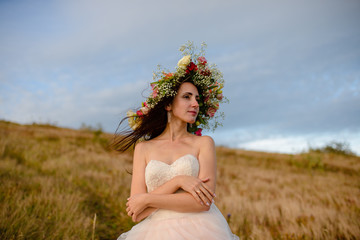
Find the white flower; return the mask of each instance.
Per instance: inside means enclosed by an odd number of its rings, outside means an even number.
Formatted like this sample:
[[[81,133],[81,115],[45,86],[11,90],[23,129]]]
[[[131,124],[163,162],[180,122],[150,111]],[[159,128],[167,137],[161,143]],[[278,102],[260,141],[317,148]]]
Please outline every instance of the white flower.
[[[179,61],[177,65],[178,65],[178,67],[185,69],[186,69],[190,62],[191,57],[192,56],[189,55],[185,56],[181,59]]]
[[[127,113],[127,117],[129,117],[128,120],[129,126],[134,130],[138,127],[139,123],[139,121],[140,120],[136,119],[136,113],[135,113],[131,110],[130,109]]]
[[[128,118],[133,117],[137,115],[131,110],[129,110],[126,115],[128,116],[126,117],[130,117]]]

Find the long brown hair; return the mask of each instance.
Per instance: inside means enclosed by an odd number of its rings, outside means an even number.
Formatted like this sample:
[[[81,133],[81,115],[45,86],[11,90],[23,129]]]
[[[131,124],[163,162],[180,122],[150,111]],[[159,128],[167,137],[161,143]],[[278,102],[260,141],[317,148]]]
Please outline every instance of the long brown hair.
[[[134,130],[128,128],[123,130],[119,131],[120,127],[124,121],[130,117],[126,117],[121,120],[115,133],[114,139],[112,143],[112,148],[118,151],[123,152],[136,143],[140,138],[144,138],[144,140],[150,140],[158,136],[165,130],[167,123],[167,113],[165,107],[171,104],[174,100],[174,96],[172,97],[166,97],[161,100],[155,107],[150,109],[148,113],[142,117],[141,121],[137,128]],[[187,82],[193,83],[190,77],[186,77],[180,84],[174,87],[176,92],[177,92],[180,87],[182,83]],[[197,87],[200,97],[201,95],[200,88]]]

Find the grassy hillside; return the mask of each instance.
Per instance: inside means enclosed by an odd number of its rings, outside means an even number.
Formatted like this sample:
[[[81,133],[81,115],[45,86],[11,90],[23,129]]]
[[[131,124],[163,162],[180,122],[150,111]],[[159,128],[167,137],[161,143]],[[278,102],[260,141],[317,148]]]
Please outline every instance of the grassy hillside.
[[[132,156],[131,151],[121,154],[109,150],[106,145],[111,136],[100,131],[66,129],[44,125],[20,125],[0,120],[0,239],[116,239],[119,234],[130,229],[133,224],[125,212],[125,203],[129,193]],[[228,221],[233,231],[243,239],[357,239],[360,235],[360,157],[313,152],[296,155],[275,154],[246,151],[217,147],[218,169],[217,196],[216,203]]]

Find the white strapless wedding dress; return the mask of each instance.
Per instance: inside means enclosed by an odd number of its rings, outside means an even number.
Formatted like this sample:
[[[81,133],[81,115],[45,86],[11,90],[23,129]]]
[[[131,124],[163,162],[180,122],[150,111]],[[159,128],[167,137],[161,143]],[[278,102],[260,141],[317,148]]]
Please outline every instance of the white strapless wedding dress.
[[[208,211],[192,213],[182,213],[174,211],[161,209],[157,210],[141,222],[136,225],[129,231],[120,235],[119,240],[168,240],[182,240],[186,239],[193,240],[235,240],[240,239],[232,233],[225,219],[214,203],[213,203]],[[185,175],[198,176],[199,168],[199,162],[195,156],[188,154],[178,159],[170,165],[160,161],[155,160],[151,160],[146,167],[145,172],[145,179],[148,191],[149,193],[177,175]]]

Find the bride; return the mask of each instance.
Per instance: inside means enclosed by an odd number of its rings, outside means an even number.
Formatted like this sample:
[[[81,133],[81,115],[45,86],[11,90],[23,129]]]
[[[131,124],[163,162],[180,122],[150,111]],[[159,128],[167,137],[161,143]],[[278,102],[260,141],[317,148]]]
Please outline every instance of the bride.
[[[191,43],[181,49],[185,55],[178,63],[178,67],[174,73],[168,73],[162,72],[156,76],[159,80],[151,84],[152,93],[136,113],[129,111],[127,119],[132,130],[127,132],[122,132],[119,140],[115,143],[118,150],[123,151],[136,143],[134,153],[131,192],[126,205],[128,214],[134,222],[143,221],[136,225],[129,231],[120,235],[118,240],[125,239],[129,240],[136,239],[192,239],[239,239],[231,231],[226,221],[214,203],[216,178],[216,166],[215,145],[213,139],[208,136],[201,136],[201,127],[208,127],[218,108],[220,102],[224,101],[222,94],[223,81],[222,76],[215,66],[209,66],[203,56],[186,54],[194,48]]]

